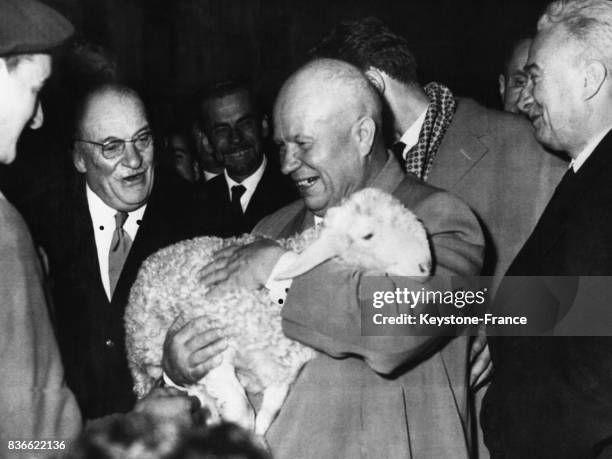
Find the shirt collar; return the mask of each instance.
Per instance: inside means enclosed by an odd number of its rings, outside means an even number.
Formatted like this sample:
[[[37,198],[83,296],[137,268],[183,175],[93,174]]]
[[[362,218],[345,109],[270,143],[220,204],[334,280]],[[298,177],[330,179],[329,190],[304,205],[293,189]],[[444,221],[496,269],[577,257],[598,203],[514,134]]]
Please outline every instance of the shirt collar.
[[[605,131],[600,134],[594,137],[585,147],[576,158],[572,159],[570,163],[568,168],[572,168],[575,173],[579,172],[578,171],[594,151],[603,138],[609,131]]]
[[[263,175],[267,164],[267,160],[265,155],[263,155],[263,159],[261,164],[255,172],[241,182],[237,182],[232,179],[224,168],[224,174],[230,195],[231,200],[231,190],[233,186],[240,185],[244,186],[246,189],[245,194],[252,194],[257,186]]]
[[[117,210],[109,206],[86,184],[86,193],[89,210],[95,228],[96,227],[112,224],[114,225],[114,217],[117,212]],[[135,210],[128,212],[128,220],[141,220],[146,209],[146,204]]]
[[[204,170],[203,169],[204,180],[207,181],[208,181],[217,176],[221,174],[219,173],[215,173]]]
[[[399,141],[406,145],[403,154],[408,150],[418,143],[419,136],[423,125],[425,121],[427,112],[427,107],[409,128],[403,134]]]

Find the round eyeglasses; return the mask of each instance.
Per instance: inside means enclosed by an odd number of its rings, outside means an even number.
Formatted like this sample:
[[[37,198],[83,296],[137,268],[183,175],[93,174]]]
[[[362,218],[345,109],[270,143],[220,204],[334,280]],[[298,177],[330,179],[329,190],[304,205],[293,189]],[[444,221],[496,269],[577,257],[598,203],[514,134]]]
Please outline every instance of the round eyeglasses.
[[[144,151],[152,144],[153,138],[152,132],[147,131],[137,135],[130,139],[112,139],[103,143],[82,139],[74,139],[75,142],[82,142],[94,145],[100,147],[102,156],[106,159],[112,160],[121,157],[125,152],[125,147],[128,142],[133,143],[135,149],[139,151]]]

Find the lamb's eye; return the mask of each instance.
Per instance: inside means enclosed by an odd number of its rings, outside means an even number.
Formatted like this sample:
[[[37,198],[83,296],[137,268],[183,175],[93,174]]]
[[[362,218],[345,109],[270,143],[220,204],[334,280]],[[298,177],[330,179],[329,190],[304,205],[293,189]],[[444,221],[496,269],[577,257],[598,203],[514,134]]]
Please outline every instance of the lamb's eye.
[[[369,233],[364,236],[363,235],[363,240],[368,240],[372,239],[373,235],[373,233]]]

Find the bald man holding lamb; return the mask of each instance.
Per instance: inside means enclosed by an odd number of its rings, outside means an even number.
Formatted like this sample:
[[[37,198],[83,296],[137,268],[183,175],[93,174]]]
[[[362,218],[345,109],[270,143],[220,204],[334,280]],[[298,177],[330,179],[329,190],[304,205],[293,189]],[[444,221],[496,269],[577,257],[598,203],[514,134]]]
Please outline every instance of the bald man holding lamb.
[[[321,59],[310,62],[292,75],[282,87],[274,108],[274,133],[280,149],[282,172],[293,179],[303,198],[260,221],[253,233],[265,237],[250,244],[228,247],[220,251],[211,263],[201,271],[201,282],[221,287],[228,282],[255,289],[267,286],[282,304],[282,327],[286,336],[314,349],[317,355],[303,366],[266,438],[276,459],[293,458],[469,457],[468,390],[468,342],[467,337],[419,336],[418,325],[399,336],[362,336],[360,297],[364,290],[365,273],[331,259],[288,281],[277,281],[276,274],[287,270],[297,255],[286,250],[273,240],[289,238],[309,228],[325,217],[327,211],[364,187],[377,188],[392,195],[421,220],[428,234],[433,261],[432,275],[422,279],[378,276],[376,290],[414,289],[451,290],[450,277],[478,275],[481,266],[484,241],[477,219],[462,201],[405,173],[384,147],[382,136],[382,106],[378,95],[358,69],[340,61]],[[204,319],[196,319],[181,327],[171,327],[164,346],[163,367],[167,378],[183,386],[197,381],[219,363],[219,354],[229,342],[222,330],[208,328]],[[399,312],[418,312],[424,305],[411,306],[399,303],[391,306]]]

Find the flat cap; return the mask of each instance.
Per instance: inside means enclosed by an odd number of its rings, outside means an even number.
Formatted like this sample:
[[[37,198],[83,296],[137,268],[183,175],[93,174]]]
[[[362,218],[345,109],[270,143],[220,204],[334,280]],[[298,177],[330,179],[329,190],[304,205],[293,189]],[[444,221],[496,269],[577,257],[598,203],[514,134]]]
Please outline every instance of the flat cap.
[[[36,0],[0,0],[0,56],[16,54],[29,54],[45,52],[58,46],[73,34],[74,28],[68,20],[52,8]]]

